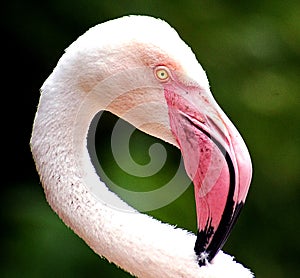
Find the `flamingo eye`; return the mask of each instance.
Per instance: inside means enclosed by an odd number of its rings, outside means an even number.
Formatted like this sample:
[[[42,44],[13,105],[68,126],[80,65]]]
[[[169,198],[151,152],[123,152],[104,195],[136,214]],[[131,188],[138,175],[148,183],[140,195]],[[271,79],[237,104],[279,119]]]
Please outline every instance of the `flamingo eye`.
[[[155,75],[157,79],[163,82],[165,82],[169,80],[170,75],[169,70],[165,67],[161,66],[157,66],[159,67],[156,67],[155,71]]]

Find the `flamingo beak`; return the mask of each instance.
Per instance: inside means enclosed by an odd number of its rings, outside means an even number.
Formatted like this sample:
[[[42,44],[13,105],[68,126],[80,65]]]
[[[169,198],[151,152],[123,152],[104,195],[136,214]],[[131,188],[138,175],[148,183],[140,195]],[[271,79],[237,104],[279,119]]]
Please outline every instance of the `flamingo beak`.
[[[198,228],[197,238],[194,249],[200,266],[205,265],[212,260],[225,243],[243,207],[250,184],[252,173],[251,159],[246,146],[241,136],[210,94],[193,90],[178,95],[172,90],[165,89],[165,96],[167,103],[171,130],[181,150],[183,156],[186,172],[193,182],[194,186]]]

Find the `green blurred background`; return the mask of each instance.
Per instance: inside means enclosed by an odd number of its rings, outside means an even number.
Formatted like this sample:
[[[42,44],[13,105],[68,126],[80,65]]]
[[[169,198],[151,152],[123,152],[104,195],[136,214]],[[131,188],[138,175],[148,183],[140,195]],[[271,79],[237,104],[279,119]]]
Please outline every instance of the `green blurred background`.
[[[2,0],[1,17],[2,76],[2,125],[3,157],[1,196],[1,248],[0,277],[131,277],[93,253],[79,238],[60,221],[47,204],[30,154],[29,143],[31,128],[39,96],[39,88],[55,66],[64,49],[90,27],[110,19],[130,14],[145,14],[162,18],[169,22],[193,49],[208,75],[215,98],[241,132],[250,150],[254,166],[254,175],[251,189],[243,212],[224,249],[254,271],[257,277],[273,278],[299,277],[300,232],[299,217],[300,207],[299,172],[300,160],[300,1],[261,1],[208,1],[176,0],[162,1],[60,0],[36,1]],[[192,190],[190,186],[182,197],[167,207],[151,213],[160,219],[194,231],[196,226]],[[137,160],[148,152],[138,140],[134,144]],[[169,146],[171,161],[179,160],[179,153]],[[105,123],[109,131],[109,123],[116,120],[108,114]]]

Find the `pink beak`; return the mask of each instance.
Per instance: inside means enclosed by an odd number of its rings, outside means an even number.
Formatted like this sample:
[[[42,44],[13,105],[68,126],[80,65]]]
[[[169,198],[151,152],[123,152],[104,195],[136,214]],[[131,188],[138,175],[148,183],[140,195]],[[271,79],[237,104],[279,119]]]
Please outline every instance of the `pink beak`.
[[[200,267],[212,260],[225,243],[243,207],[250,184],[252,173],[251,159],[246,146],[241,136],[233,125],[214,100],[211,94],[197,88],[192,88],[187,92],[177,88],[165,86],[165,96],[168,106],[169,119],[172,132],[182,152],[186,171],[194,184],[198,227],[197,239],[195,245],[195,249]]]

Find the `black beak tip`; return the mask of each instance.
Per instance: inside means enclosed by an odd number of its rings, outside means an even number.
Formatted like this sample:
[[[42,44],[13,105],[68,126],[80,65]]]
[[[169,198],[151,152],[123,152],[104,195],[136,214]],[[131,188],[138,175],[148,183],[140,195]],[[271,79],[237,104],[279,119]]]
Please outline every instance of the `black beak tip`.
[[[197,237],[195,245],[194,250],[196,254],[198,263],[200,267],[206,265],[211,262],[214,256],[213,254],[216,254],[215,250],[208,250],[207,246],[210,239],[214,234],[214,228],[208,224],[205,230],[203,231],[198,231],[197,233]]]
[[[208,221],[206,226],[204,230],[197,232],[197,238],[195,244],[194,250],[197,256],[197,260],[200,267],[206,265],[211,262],[216,255],[225,243],[233,227],[236,222],[239,215],[244,204],[243,202],[239,202],[234,209],[232,207],[233,213],[229,215],[232,217],[224,217],[221,222],[217,230],[211,225],[211,221]]]

